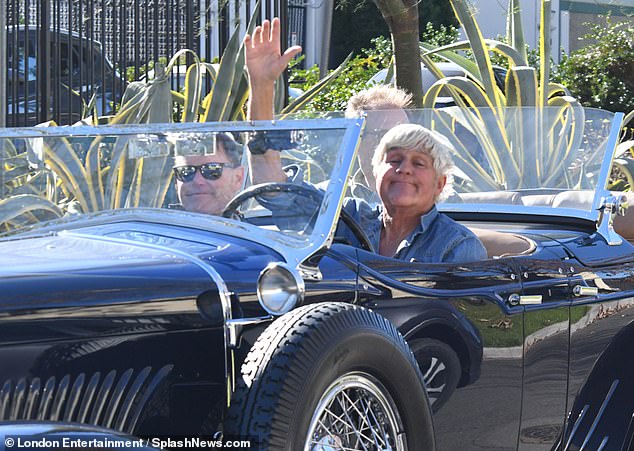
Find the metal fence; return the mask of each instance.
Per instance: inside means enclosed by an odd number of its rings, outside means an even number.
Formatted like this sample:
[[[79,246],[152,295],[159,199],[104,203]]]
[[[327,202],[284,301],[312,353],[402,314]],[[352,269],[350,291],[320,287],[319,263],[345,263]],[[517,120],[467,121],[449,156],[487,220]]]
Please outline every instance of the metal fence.
[[[120,101],[127,82],[145,77],[155,61],[168,60],[179,50],[186,48],[193,50],[204,60],[211,61],[220,57],[232,32],[245,33],[248,20],[256,4],[254,0],[6,0],[6,126],[25,126],[52,120],[59,124],[70,124],[80,119],[93,96],[99,115],[113,112]],[[283,24],[283,43],[304,45],[305,36],[305,7],[286,0],[263,0],[260,20],[280,16]]]

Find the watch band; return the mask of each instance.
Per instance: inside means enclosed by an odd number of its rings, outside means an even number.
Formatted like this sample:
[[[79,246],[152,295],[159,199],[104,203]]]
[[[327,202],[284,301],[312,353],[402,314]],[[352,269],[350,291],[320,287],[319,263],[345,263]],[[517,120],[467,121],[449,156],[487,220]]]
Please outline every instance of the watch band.
[[[254,133],[247,144],[250,152],[254,155],[262,155],[268,150],[280,151],[294,147],[291,137],[290,131],[286,130],[271,130],[269,131],[259,131]]]

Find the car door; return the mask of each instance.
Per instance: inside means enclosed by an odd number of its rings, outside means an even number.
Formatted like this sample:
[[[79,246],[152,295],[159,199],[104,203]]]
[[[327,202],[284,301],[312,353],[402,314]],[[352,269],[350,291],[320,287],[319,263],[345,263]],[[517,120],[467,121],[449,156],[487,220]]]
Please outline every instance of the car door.
[[[634,367],[632,363],[632,345],[634,337],[634,246],[624,240],[621,244],[611,246],[600,236],[593,234],[566,243],[566,247],[573,256],[568,263],[571,276],[572,305],[571,310],[570,359],[568,409],[571,413],[563,440],[569,447],[559,449],[580,449],[585,442],[585,449],[630,449],[622,446],[627,434],[632,434],[634,379]],[[608,445],[601,445],[604,440]]]
[[[512,259],[489,260],[463,264],[429,264],[405,262],[359,250],[359,302],[381,313],[394,323],[409,342],[417,338],[430,337],[445,341],[457,351],[463,366],[470,365],[478,370],[464,373],[460,385],[434,416],[438,450],[467,449],[471,450],[516,449],[520,421],[521,401],[523,323],[522,313],[523,306],[509,304],[509,299],[520,292],[520,279]],[[459,341],[470,334],[476,336],[480,349],[478,362],[466,362],[467,344]]]
[[[519,450],[549,450],[561,433],[566,412],[566,403],[570,325],[569,314],[571,291],[569,284],[569,266],[566,265],[568,257],[567,253],[555,243],[549,248],[546,240],[542,240],[544,247],[531,256],[515,257],[515,261],[520,272],[522,288],[516,302],[524,307],[524,323],[523,396],[520,433],[518,446]]]

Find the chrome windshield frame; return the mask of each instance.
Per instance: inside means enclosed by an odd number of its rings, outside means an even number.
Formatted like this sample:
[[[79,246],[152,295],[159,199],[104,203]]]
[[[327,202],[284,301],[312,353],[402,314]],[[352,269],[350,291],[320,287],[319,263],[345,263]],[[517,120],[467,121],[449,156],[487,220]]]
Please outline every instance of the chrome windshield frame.
[[[607,150],[601,165],[601,169],[598,180],[598,184],[593,201],[592,208],[594,215],[594,219],[597,220],[600,213],[599,210],[602,207],[603,199],[611,196],[611,192],[607,189],[610,175],[613,163],[615,157],[621,129],[623,124],[624,114],[620,112],[615,114],[613,118],[609,136],[607,142]]]

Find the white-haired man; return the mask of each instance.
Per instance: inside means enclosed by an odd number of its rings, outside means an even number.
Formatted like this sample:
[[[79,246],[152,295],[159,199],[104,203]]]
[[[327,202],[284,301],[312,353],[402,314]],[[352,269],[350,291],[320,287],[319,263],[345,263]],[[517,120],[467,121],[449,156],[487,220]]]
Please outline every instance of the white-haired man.
[[[396,110],[379,96],[387,91],[378,88],[373,92],[363,93],[350,101],[349,112],[372,107],[366,126],[379,142],[366,142],[366,152],[361,154],[361,166],[369,183],[372,179],[381,202],[375,206],[358,196],[345,198],[343,208],[365,232],[370,243],[379,254],[394,258],[424,262],[462,262],[486,259],[486,251],[479,239],[467,228],[437,210],[435,204],[447,186],[449,171],[453,166],[451,158],[452,146],[445,137],[420,125],[407,124],[407,115],[400,105]],[[255,29],[254,34],[245,38],[246,59],[251,85],[249,112],[251,119],[273,119],[273,83],[300,48],[294,47],[281,54],[279,40],[279,21],[275,18],[272,24],[267,21]],[[282,168],[280,154],[273,148],[260,143],[255,147],[249,146],[255,183],[272,182],[306,183],[299,177],[289,178]],[[286,195],[269,199],[271,211],[292,209],[302,216],[302,204],[295,202]],[[345,228],[337,233],[351,242],[357,241],[355,233]],[[371,161],[371,170],[363,165]],[[372,159],[368,149],[374,149]]]

